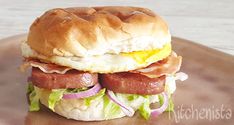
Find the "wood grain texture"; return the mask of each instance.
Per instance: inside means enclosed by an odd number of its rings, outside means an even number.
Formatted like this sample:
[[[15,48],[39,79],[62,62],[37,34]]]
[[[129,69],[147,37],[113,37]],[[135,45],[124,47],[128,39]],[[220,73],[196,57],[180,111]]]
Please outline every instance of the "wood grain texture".
[[[45,11],[52,8],[60,7],[83,6],[121,5],[136,6],[141,6],[150,8],[156,12],[164,18],[168,23],[170,27],[172,34],[179,37],[192,40],[202,44],[222,51],[234,55],[234,6],[234,0],[126,0],[128,1],[122,0],[68,0],[61,0],[57,1],[55,0],[51,1],[43,0],[38,1],[24,0],[19,1],[15,0],[1,0],[0,3],[1,6],[0,11],[0,38],[10,36],[15,34],[24,33],[28,32],[28,28],[35,18],[41,15]]]
[[[112,120],[101,122],[81,122],[67,119],[53,113],[45,108],[43,108],[38,112],[28,112],[27,105],[26,92],[27,78],[28,74],[20,73],[17,68],[22,62],[22,58],[20,54],[19,43],[26,38],[25,34],[6,39],[0,40],[1,43],[0,48],[0,102],[0,124],[3,125],[73,125],[77,124],[86,125],[94,124],[101,125],[108,125],[110,124],[117,125],[121,124],[126,125],[149,125],[153,124],[160,125],[162,124],[167,125],[181,124],[179,125],[195,125],[199,124],[212,125],[219,125],[223,124],[228,125],[233,125],[234,121],[234,116],[227,118],[218,117],[216,120],[212,114],[207,117],[202,116],[197,118],[195,114],[192,118],[192,112],[188,112],[193,109],[193,113],[201,112],[205,109],[214,112],[221,109],[223,105],[224,110],[223,114],[229,110],[234,111],[234,69],[234,57],[212,49],[190,42],[190,41],[174,37],[173,40],[173,48],[178,54],[183,56],[183,62],[181,70],[189,75],[189,79],[183,82],[177,82],[177,89],[174,95],[175,109],[175,113],[164,113],[157,118],[153,118],[147,121],[140,117],[138,113],[133,117],[129,118],[125,117],[120,119]],[[181,118],[181,114],[190,116]],[[182,112],[182,110],[189,111],[187,112]]]

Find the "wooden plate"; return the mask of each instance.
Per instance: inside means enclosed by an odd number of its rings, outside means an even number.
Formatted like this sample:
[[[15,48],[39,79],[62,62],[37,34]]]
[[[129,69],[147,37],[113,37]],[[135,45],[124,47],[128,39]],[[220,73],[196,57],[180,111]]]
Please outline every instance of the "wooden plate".
[[[207,124],[225,124],[225,125],[234,123],[234,118],[231,114],[234,110],[234,57],[192,42],[182,39],[174,37],[173,40],[173,45],[174,49],[178,54],[183,56],[183,62],[181,70],[189,75],[189,79],[184,82],[178,82],[177,86],[177,90],[174,95],[175,109],[175,113],[164,113],[157,118],[153,118],[147,121],[142,118],[137,114],[132,118],[127,118],[127,117],[119,119],[100,122],[83,122],[67,119],[59,116],[44,108],[43,108],[38,112],[28,112],[28,109],[26,95],[26,87],[27,83],[26,81],[28,74],[19,72],[18,67],[22,62],[22,58],[20,54],[20,49],[19,42],[26,39],[26,35],[19,35],[7,38],[0,41],[0,116],[0,125],[56,125],[95,124],[102,124],[106,125],[113,124],[119,125],[120,124],[124,125],[161,124]]]

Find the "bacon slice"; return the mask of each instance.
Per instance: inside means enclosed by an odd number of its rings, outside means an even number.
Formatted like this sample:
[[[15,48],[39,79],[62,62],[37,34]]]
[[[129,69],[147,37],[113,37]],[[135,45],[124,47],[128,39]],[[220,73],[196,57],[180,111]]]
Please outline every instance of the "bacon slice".
[[[181,56],[177,56],[175,52],[171,52],[173,53],[168,57],[167,58],[152,64],[147,67],[131,71],[129,72],[135,73],[139,73],[146,76],[150,78],[155,78],[159,77],[163,75],[175,74],[180,69],[182,61],[182,57]]]
[[[40,60],[30,59],[26,59],[22,65],[20,66],[20,70],[23,72],[25,72],[26,69],[31,66],[33,67],[37,67],[38,68],[45,73],[53,73],[64,74],[68,71],[72,69],[72,68],[67,67],[54,64],[50,63],[45,63],[38,61]]]

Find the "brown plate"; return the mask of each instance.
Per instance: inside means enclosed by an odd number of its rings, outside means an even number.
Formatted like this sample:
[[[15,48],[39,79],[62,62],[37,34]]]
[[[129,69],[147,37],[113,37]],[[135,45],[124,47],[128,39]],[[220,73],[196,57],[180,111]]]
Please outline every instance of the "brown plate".
[[[185,124],[183,125],[192,124],[215,124],[219,125],[224,124],[234,124],[234,118],[232,113],[234,109],[234,57],[192,42],[182,39],[174,37],[173,40],[173,45],[174,49],[178,54],[183,56],[183,63],[181,71],[185,72],[189,75],[189,79],[183,82],[178,82],[177,86],[177,90],[174,95],[175,109],[175,113],[164,113],[156,118],[152,118],[147,121],[142,118],[137,114],[131,118],[127,118],[127,117],[119,119],[100,122],[83,122],[67,119],[59,116],[44,108],[43,108],[38,112],[28,112],[28,108],[26,96],[26,87],[27,83],[26,81],[28,74],[20,73],[17,69],[22,62],[22,58],[20,54],[20,47],[19,45],[20,41],[25,40],[26,35],[19,35],[0,40],[0,125],[56,125],[95,124],[107,125],[112,124],[133,125],[140,124],[138,125],[147,124]]]

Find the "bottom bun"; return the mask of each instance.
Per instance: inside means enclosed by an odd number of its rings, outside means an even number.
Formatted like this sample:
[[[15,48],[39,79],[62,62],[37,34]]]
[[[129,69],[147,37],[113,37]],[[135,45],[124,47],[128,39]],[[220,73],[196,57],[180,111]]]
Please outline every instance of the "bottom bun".
[[[117,114],[110,116],[106,116],[106,114],[104,114],[104,97],[97,99],[92,101],[89,106],[86,105],[84,99],[62,99],[56,103],[55,107],[54,108],[54,112],[60,115],[69,119],[73,119],[83,121],[97,121],[114,119],[119,118],[126,116],[122,110],[119,110]],[[48,98],[50,93],[50,91],[40,89],[43,91],[40,91],[40,102],[44,105],[49,108],[48,102]],[[127,104],[131,107],[134,109],[135,112],[145,101],[144,98],[139,98]],[[150,96],[150,103],[154,103],[159,101],[157,95],[154,95]],[[126,100],[128,99],[124,98],[120,98],[125,94],[121,94],[117,93],[117,98],[122,99],[122,101],[127,102]]]
[[[120,110],[119,114],[111,117],[106,118],[104,114],[104,99],[102,98],[97,100],[92,101],[90,105],[88,106],[85,105],[85,103],[84,99],[63,99],[56,103],[56,105],[54,109],[54,112],[60,115],[69,119],[73,119],[83,121],[97,121],[113,119],[124,117],[126,115],[121,111]],[[45,92],[42,92],[41,94],[40,101],[42,104],[49,108],[48,103],[48,99],[49,93]]]

